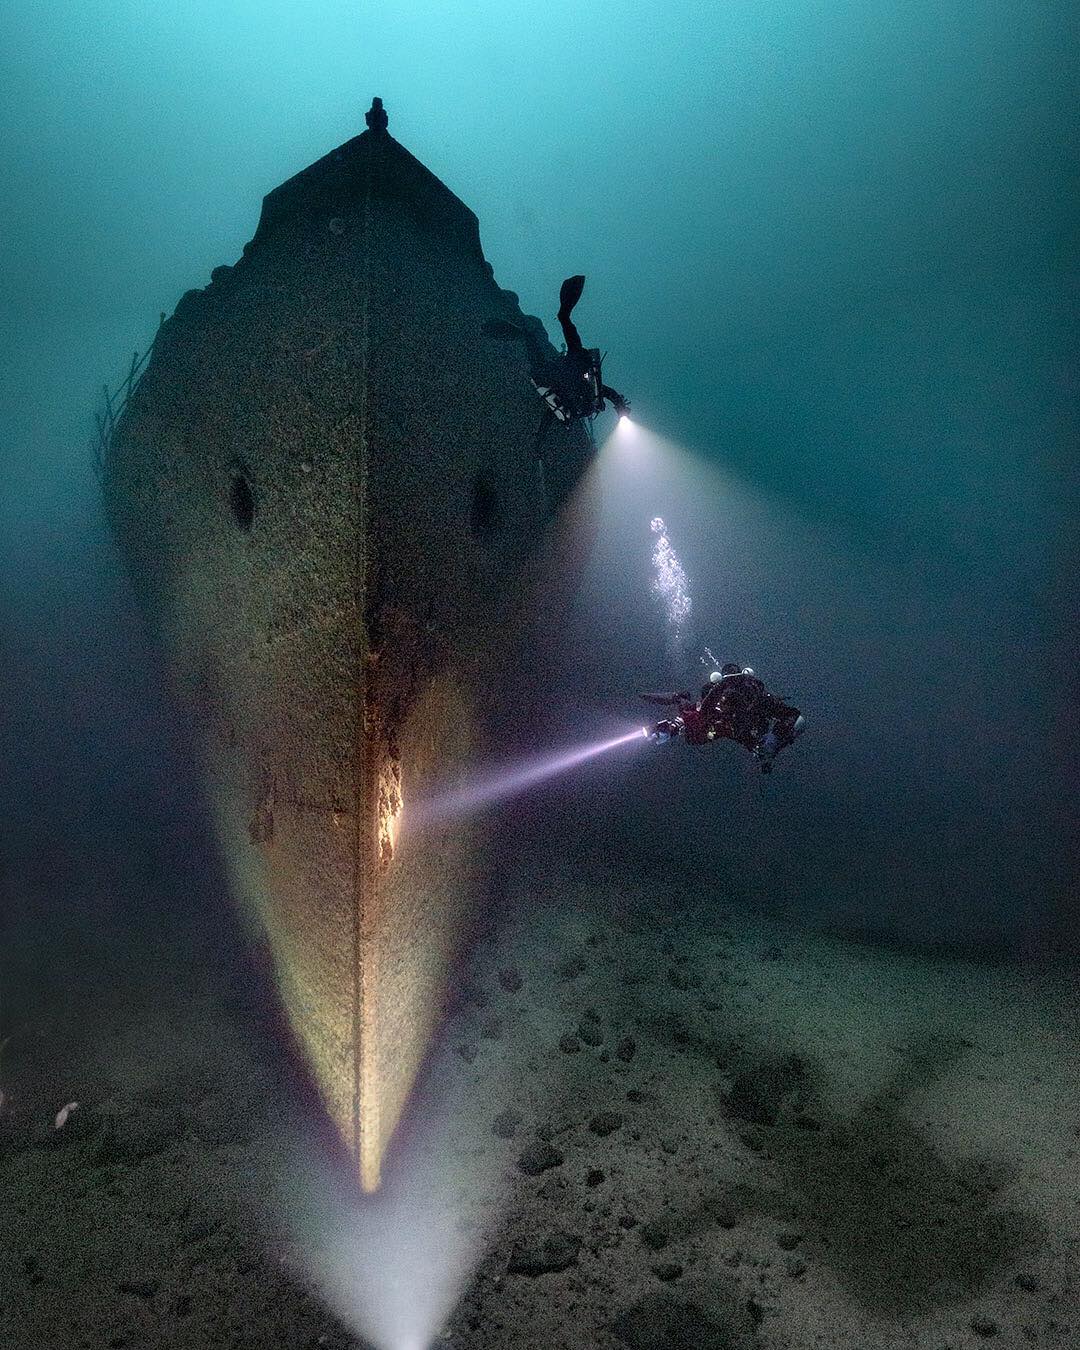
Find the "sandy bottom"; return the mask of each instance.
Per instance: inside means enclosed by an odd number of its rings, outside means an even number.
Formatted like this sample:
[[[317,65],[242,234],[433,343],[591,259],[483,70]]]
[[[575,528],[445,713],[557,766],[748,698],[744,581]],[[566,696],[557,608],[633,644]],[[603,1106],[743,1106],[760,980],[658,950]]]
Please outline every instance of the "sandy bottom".
[[[727,911],[723,897],[601,873],[587,882],[549,872],[544,883],[509,888],[505,913],[473,956],[381,1200],[355,1207],[334,1156],[302,1108],[251,984],[241,988],[212,941],[78,952],[59,939],[72,970],[5,997],[0,1050],[0,1344],[7,1350],[129,1346],[342,1347],[373,1340],[380,1350],[416,1350],[425,1343],[482,1350],[521,1346],[644,1350],[830,1347],[840,1350],[1080,1345],[1080,1038],[1076,986],[1065,969],[987,965],[865,946]],[[59,1131],[54,1115],[69,1101],[80,1102]]]

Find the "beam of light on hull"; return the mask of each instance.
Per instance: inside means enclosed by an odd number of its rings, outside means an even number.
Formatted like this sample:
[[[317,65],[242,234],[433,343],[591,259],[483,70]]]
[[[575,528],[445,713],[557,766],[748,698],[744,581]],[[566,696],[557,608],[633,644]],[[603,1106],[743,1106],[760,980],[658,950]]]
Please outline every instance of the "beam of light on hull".
[[[638,726],[632,730],[610,739],[589,743],[547,755],[508,765],[471,783],[450,789],[441,795],[417,803],[410,811],[409,824],[436,824],[457,816],[474,812],[517,795],[547,780],[576,768],[584,763],[632,742],[644,740],[642,728]]]

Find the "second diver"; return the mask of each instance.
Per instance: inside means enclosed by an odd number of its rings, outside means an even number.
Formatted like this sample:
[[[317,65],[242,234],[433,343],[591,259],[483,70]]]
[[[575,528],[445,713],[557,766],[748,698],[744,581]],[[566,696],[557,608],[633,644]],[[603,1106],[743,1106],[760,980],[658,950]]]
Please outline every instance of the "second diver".
[[[529,364],[529,378],[546,405],[538,437],[538,445],[554,419],[566,425],[596,416],[610,403],[618,415],[626,415],[630,401],[602,381],[602,354],[598,348],[586,348],[571,317],[584,289],[585,278],[582,274],[565,279],[560,289],[560,307],[557,315],[565,340],[565,351],[554,355],[536,332],[505,320],[487,320],[482,327],[483,335],[505,341],[518,341],[524,345]]]
[[[719,739],[730,739],[751,751],[764,773],[771,772],[777,754],[805,731],[805,718],[798,710],[770,692],[750,667],[741,668],[734,663],[725,663],[719,671],[713,671],[696,701],[688,691],[642,694],[645,701],[675,708],[675,714],[645,729],[651,740],[661,743],[680,737],[689,744],[700,745]]]

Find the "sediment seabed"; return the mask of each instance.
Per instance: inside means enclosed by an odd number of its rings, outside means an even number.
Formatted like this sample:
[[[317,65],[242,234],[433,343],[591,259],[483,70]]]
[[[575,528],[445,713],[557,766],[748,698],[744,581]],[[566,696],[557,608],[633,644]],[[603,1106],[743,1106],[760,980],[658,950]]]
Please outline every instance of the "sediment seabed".
[[[1079,1343],[1080,1129],[1076,991],[1064,974],[872,948],[725,911],[723,897],[612,877],[583,882],[568,874],[510,890],[507,914],[471,961],[424,1092],[449,1121],[444,1157],[467,1178],[483,1166],[502,1200],[497,1224],[436,1344],[491,1350],[520,1346],[646,1350],[829,1347],[1074,1347]],[[159,965],[144,988],[117,977],[111,997],[44,1009],[34,1025],[13,1027],[0,1067],[7,1103],[0,1127],[0,1343],[8,1350],[47,1346],[342,1347],[363,1343],[329,1311],[307,1271],[319,1263],[312,1234],[290,1225],[277,1202],[303,1170],[290,1091],[248,1002],[186,965]],[[460,1230],[494,1213],[487,1198],[462,1190]],[[70,1099],[81,1103],[58,1131],[54,1113]]]

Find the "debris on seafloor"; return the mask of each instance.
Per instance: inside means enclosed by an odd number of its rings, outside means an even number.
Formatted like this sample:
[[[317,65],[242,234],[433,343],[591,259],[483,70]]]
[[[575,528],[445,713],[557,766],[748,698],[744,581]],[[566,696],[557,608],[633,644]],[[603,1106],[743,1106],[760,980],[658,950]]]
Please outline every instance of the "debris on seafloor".
[[[79,1106],[78,1102],[73,1101],[64,1105],[58,1112],[54,1121],[54,1129],[58,1131],[65,1126],[70,1116]]]

